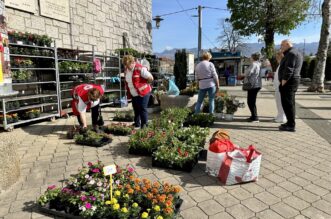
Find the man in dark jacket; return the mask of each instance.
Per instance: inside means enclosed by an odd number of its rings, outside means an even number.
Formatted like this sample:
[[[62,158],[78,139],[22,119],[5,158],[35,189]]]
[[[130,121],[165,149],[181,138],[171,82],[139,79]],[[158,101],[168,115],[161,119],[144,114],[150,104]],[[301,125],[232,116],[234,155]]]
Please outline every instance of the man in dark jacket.
[[[290,40],[283,40],[281,44],[281,49],[284,54],[284,56],[280,63],[279,72],[279,77],[280,85],[279,89],[281,94],[281,100],[284,111],[287,118],[287,123],[283,124],[279,127],[279,130],[284,131],[290,131],[295,132],[295,94],[298,88],[300,80],[300,73],[303,61],[302,54],[298,50],[294,48]]]

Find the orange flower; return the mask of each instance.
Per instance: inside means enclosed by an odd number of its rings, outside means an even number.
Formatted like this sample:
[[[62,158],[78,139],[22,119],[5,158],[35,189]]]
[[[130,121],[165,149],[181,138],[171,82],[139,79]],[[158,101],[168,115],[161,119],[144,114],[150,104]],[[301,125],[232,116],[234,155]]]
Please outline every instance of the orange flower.
[[[153,200],[152,198],[152,203],[154,204],[158,203],[158,200],[154,198]]]
[[[138,178],[135,178],[134,181],[137,185],[138,184],[142,181]]]
[[[131,189],[131,185],[129,184],[128,184],[124,187],[127,189]]]
[[[135,188],[135,190],[139,192],[141,190],[139,185],[136,185]]]
[[[117,189],[122,189],[124,187],[121,185],[116,186],[119,188]]]
[[[151,185],[152,184],[148,183],[144,186],[148,189],[151,189]]]
[[[158,193],[158,189],[154,188],[153,187],[152,192],[153,194],[157,194]]]
[[[167,207],[168,207],[172,206],[172,201],[168,200],[167,200],[165,204]]]
[[[172,214],[173,213],[173,209],[169,207],[168,207],[164,209],[163,212],[168,215]]]
[[[170,193],[167,198],[167,200],[172,201],[173,201],[174,198],[173,197]]]
[[[151,200],[153,198],[153,194],[151,193],[147,193],[147,199]]]
[[[165,202],[166,196],[164,195],[160,195],[162,196],[158,197],[159,202],[164,203]]]
[[[142,191],[143,193],[147,193],[147,191],[148,191],[146,187],[142,187]]]
[[[173,188],[173,192],[178,193],[182,190],[177,186],[174,186]]]
[[[133,194],[134,192],[134,190],[130,188],[130,189],[127,190],[128,195],[129,194]]]
[[[150,184],[150,180],[146,179],[143,179],[143,182],[146,186],[146,184]]]
[[[132,175],[130,175],[129,178],[130,180],[134,180],[136,178]]]
[[[153,187],[158,187],[156,188],[160,187],[160,184],[158,182],[154,182],[153,185]]]

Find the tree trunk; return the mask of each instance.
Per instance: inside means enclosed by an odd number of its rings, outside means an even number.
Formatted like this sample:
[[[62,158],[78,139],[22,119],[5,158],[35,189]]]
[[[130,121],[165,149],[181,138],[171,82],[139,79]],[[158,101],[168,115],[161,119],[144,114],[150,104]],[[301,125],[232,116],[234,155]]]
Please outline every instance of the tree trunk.
[[[324,0],[323,4],[322,5],[322,23],[320,37],[319,45],[316,59],[317,63],[313,76],[312,84],[308,89],[308,91],[313,91],[324,92],[324,88],[325,70],[327,55],[329,45],[330,35],[330,25],[331,21],[330,12],[331,4],[331,0]]]

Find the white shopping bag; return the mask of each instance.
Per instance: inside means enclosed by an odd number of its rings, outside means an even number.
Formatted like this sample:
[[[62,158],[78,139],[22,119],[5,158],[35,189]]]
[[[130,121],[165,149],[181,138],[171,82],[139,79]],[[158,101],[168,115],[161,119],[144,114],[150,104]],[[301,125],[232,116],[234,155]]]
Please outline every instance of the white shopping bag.
[[[262,155],[251,145],[246,149],[238,149],[238,148],[231,152],[227,152],[223,160],[222,164],[220,168],[219,178],[222,183],[226,185],[231,185],[245,182],[256,181],[258,177],[260,169]]]

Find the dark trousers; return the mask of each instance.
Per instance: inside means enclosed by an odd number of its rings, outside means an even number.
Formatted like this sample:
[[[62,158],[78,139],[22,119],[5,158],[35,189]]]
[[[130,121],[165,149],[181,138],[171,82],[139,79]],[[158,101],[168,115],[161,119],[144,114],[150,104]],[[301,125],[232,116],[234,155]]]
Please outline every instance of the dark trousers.
[[[261,88],[254,88],[252,89],[247,91],[247,103],[251,113],[251,119],[258,119],[256,104],[256,101],[257,95]]]
[[[92,126],[93,124],[93,126],[97,125],[100,111],[99,109],[100,105],[99,104],[95,106],[91,108]],[[80,115],[78,115],[77,118],[80,125],[81,127],[83,124],[81,120]]]
[[[296,123],[295,125],[295,94],[298,88],[299,83],[299,79],[295,79],[291,78],[293,79],[288,80],[286,84],[283,86],[279,85],[279,89],[281,96],[281,101],[283,109],[287,119],[287,125],[290,127],[295,127]]]
[[[135,127],[139,127],[143,128],[143,127],[147,126],[148,119],[148,115],[147,108],[151,93],[150,95],[150,93],[144,96],[145,97],[137,96],[132,98],[132,102],[134,113],[134,117]]]

